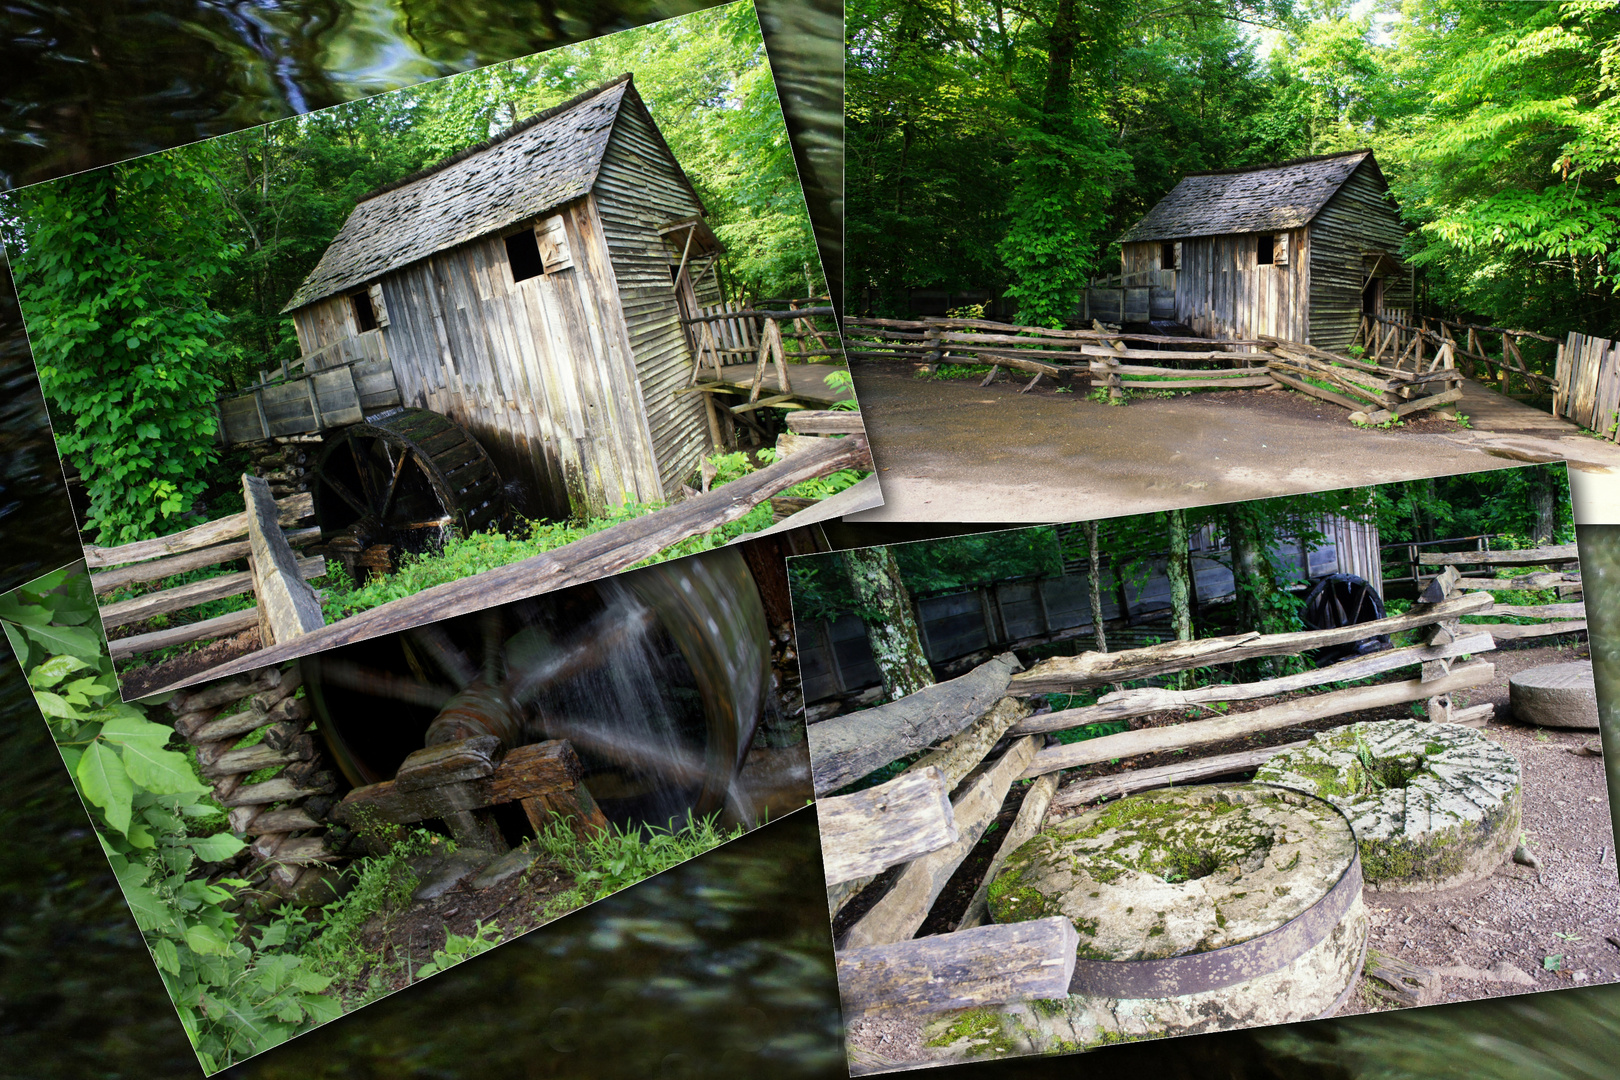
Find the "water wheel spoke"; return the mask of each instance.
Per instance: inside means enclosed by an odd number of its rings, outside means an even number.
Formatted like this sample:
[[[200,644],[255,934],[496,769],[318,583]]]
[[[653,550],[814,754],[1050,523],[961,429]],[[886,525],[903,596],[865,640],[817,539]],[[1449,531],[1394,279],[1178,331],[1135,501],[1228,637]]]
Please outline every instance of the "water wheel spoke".
[[[323,473],[320,477],[320,482],[326,486],[347,503],[363,518],[370,517],[371,509],[344,484],[328,473]]]
[[[500,608],[495,608],[484,613],[480,620],[481,624],[483,656],[483,679],[492,685],[501,682],[505,669],[503,644],[504,630],[504,621]]]
[[[522,673],[507,687],[512,699],[522,705],[554,686],[600,664],[604,653],[645,632],[652,625],[653,613],[648,607],[638,605],[632,609],[613,607],[597,617],[580,632],[575,642],[556,655]]]
[[[341,660],[327,660],[321,665],[323,678],[332,684],[407,704],[421,705],[436,709],[442,708],[455,692],[451,688],[430,684],[425,684],[403,676]]]
[[[367,454],[363,456],[358,447],[359,437],[347,439],[347,443],[356,468],[363,495],[371,508],[377,507],[379,502],[373,481],[369,447]],[[372,448],[376,447],[376,440],[372,440]]]
[[[399,481],[406,465],[412,456],[402,451],[394,467],[379,512],[379,517],[385,521],[394,499]]]
[[[467,655],[453,644],[440,626],[431,624],[406,631],[408,638],[423,650],[455,684],[458,690],[464,688],[477,677],[478,671]]]
[[[629,732],[609,730],[605,722],[571,719],[547,718],[543,724],[547,737],[566,739],[579,750],[639,773],[655,776],[674,786],[688,787],[703,784],[709,775],[703,758],[684,749]]]

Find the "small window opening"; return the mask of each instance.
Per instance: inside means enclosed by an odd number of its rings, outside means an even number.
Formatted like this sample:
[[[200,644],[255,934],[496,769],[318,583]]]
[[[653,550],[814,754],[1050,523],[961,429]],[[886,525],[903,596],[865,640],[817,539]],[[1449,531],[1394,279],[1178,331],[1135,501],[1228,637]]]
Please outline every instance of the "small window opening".
[[[361,333],[377,329],[379,325],[369,292],[357,292],[350,297],[354,312],[356,323]]]
[[[1270,265],[1274,264],[1275,244],[1275,238],[1273,234],[1257,234],[1257,265]]]
[[[1176,244],[1171,242],[1161,244],[1161,250],[1160,269],[1177,269],[1176,260]]]
[[[542,275],[545,272],[534,229],[527,229],[506,237],[505,242],[514,283]]]
[[[680,276],[680,265],[672,262],[668,267],[672,285],[678,284]]]

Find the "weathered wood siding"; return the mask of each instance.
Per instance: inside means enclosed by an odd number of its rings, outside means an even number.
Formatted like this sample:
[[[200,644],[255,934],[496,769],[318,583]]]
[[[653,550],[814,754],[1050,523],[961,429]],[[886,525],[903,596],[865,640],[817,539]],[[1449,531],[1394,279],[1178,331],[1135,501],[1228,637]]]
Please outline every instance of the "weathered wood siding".
[[[592,198],[587,196],[545,216],[562,215],[574,265],[514,283],[503,238],[512,229],[462,245],[386,276],[382,285],[390,322],[384,332],[402,402],[446,414],[468,428],[495,461],[523,511],[531,515],[598,514],[629,499],[651,502],[663,496],[634,366],[618,309],[614,275]]]
[[[700,213],[699,204],[639,108],[625,107],[619,112],[594,189],[646,413],[646,418],[664,491],[673,494],[698,465],[709,446],[701,394],[675,395],[690,379],[693,359],[682,324],[670,269],[680,263],[680,250],[658,233],[659,227]]]
[[[1276,235],[1287,238],[1287,264],[1257,264],[1257,233],[1188,238],[1181,241],[1181,263],[1175,274],[1175,320],[1191,327],[1198,336],[1239,339],[1262,334],[1307,341],[1311,316],[1308,306],[1310,273],[1308,229],[1297,229]],[[1159,241],[1123,245],[1127,249],[1150,249],[1145,253],[1133,253],[1137,262],[1149,257],[1157,264]]]
[[[348,294],[338,294],[296,310],[292,315],[302,357],[306,357],[360,333]]]
[[[1311,222],[1310,290],[1311,342],[1321,348],[1342,351],[1350,346],[1359,326],[1363,288],[1368,278],[1368,252],[1398,253],[1405,236],[1397,211],[1387,197],[1387,189],[1369,163],[1363,162]],[[1402,273],[1385,278],[1382,306],[1384,311],[1411,307],[1411,272],[1403,267]]]

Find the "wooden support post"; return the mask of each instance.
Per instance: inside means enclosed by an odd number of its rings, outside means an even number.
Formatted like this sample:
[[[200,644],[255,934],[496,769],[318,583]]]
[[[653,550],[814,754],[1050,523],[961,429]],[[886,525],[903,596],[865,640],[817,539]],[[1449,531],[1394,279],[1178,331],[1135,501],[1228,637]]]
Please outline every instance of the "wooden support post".
[[[608,830],[610,826],[595,800],[582,782],[569,789],[533,796],[519,801],[537,835],[553,820],[561,819],[582,842]]]
[[[267,482],[258,477],[243,475],[250,550],[250,569],[261,618],[261,633],[267,628],[271,637],[261,643],[266,646],[290,640],[323,626],[324,620],[319,601],[299,570],[296,559],[278,522],[279,512]]]

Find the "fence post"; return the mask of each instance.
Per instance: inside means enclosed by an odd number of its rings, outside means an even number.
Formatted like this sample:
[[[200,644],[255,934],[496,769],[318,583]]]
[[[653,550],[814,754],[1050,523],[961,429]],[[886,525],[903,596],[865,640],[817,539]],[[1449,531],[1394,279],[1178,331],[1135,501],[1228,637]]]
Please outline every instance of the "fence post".
[[[249,564],[260,614],[261,646],[266,647],[304,634],[324,626],[324,617],[312,587],[304,580],[278,520],[279,512],[267,482],[258,476],[243,475],[243,485],[250,549]]]

